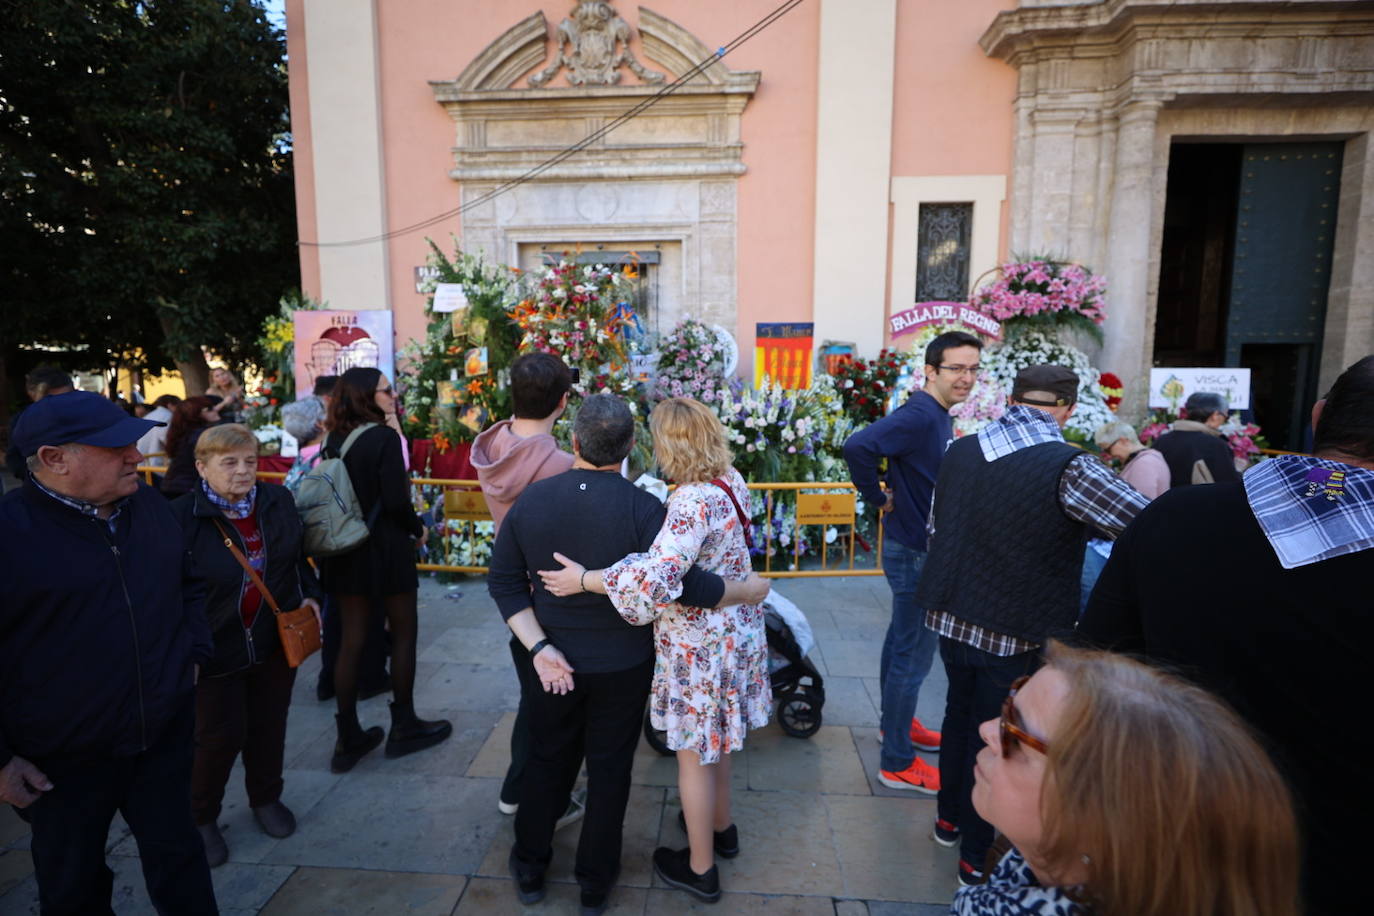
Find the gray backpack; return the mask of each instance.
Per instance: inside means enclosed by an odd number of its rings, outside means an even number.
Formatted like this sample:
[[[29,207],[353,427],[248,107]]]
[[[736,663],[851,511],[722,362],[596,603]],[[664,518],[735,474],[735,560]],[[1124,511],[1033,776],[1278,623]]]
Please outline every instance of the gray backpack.
[[[373,519],[365,520],[343,457],[360,435],[378,424],[368,423],[353,430],[344,441],[338,456],[320,460],[298,481],[294,493],[296,504],[304,529],[304,548],[307,556],[330,557],[354,550],[367,540],[380,502],[374,508]]]

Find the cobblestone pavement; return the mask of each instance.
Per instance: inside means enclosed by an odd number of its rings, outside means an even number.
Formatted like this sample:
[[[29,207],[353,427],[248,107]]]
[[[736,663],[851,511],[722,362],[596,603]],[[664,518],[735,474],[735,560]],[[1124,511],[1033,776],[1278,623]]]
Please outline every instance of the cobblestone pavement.
[[[281,841],[259,832],[248,809],[239,766],[234,769],[221,820],[231,859],[212,874],[223,914],[395,914],[576,913],[578,897],[571,873],[576,828],[558,834],[549,897],[535,907],[521,908],[505,871],[513,827],[495,806],[516,704],[516,680],[506,647],[507,632],[479,577],[452,585],[422,583],[417,706],[423,714],[451,718],[455,735],[437,748],[394,761],[374,752],[347,775],[330,774],[334,704],[315,701],[317,659],[307,661],[298,678],[288,727],[285,802],[299,817],[298,832]],[[777,588],[806,612],[818,641],[812,656],[825,678],[824,726],[808,740],[786,737],[775,724],[750,734],[734,765],[734,803],[743,851],[737,859],[719,862],[725,895],[715,907],[699,905],[654,878],[649,856],[656,844],[685,845],[677,820],[676,764],[640,743],[625,828],[623,870],[611,914],[687,912],[907,916],[945,913],[955,884],[956,853],[928,841],[935,800],[877,784],[877,665],[891,596],[881,576],[778,581]],[[27,827],[7,805],[0,809],[0,914],[38,913]],[[115,911],[121,915],[150,913],[133,839],[117,817],[107,846],[115,878]],[[938,729],[947,684],[938,660],[920,697],[918,714]],[[360,704],[363,725],[387,724],[386,695]]]

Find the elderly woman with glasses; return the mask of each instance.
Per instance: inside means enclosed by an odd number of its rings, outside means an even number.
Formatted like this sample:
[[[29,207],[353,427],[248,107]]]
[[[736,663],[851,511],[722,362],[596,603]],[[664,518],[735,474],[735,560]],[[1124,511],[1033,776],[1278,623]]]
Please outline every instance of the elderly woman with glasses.
[[[303,529],[291,494],[281,485],[256,481],[258,442],[251,429],[232,423],[205,430],[195,442],[195,465],[200,477],[198,486],[171,504],[182,526],[195,569],[208,583],[206,614],[213,634],[215,655],[200,673],[196,691],[196,735],[192,779],[192,808],[211,868],[226,862],[229,850],[217,824],[226,785],[235,759],[242,754],[249,805],[260,828],[271,837],[288,837],[297,827],[293,813],[282,803],[284,745],[288,710],[296,671],[287,665],[270,602],[241,564],[248,563],[282,611],[310,605],[318,615],[323,592],[303,553]]]
[[[1268,756],[1230,708],[1200,688],[1123,656],[1049,643],[1045,668],[1014,683],[999,719],[983,722],[972,799],[980,816],[994,825],[1012,844],[984,884],[959,890],[951,907],[956,916],[1011,913],[1114,914],[1148,916],[1296,916],[1298,910],[1297,829],[1289,791]]]

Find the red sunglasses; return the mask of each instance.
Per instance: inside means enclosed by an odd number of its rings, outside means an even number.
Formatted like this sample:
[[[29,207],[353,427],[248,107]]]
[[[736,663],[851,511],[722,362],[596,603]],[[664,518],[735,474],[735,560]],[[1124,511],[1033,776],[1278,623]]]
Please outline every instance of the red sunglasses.
[[[1013,701],[1017,693],[1031,679],[1028,674],[1013,681],[1008,694],[1003,703],[999,726],[1002,754],[1004,758],[1010,757],[1017,744],[1023,744],[1043,754],[1048,754],[1048,747],[1044,741],[1030,734],[1021,727],[1020,718]]]

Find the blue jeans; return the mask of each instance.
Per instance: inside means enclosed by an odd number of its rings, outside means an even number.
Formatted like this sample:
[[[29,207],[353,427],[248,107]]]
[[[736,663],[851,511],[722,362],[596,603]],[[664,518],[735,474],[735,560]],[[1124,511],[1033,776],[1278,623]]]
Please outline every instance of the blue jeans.
[[[1081,599],[1079,616],[1080,620],[1087,606],[1089,598],[1098,579],[1108,560],[1089,543],[1085,548],[1084,561],[1081,576]]]
[[[939,637],[940,653],[949,679],[939,765],[941,787],[937,797],[938,818],[957,826],[961,836],[960,857],[981,872],[993,838],[993,827],[977,815],[971,800],[976,754],[985,746],[977,730],[984,721],[998,717],[1012,682],[1022,675],[1032,673],[1040,664],[1039,649],[1003,658],[946,637]]]
[[[890,772],[904,771],[912,764],[916,751],[910,739],[910,726],[915,713],[920,688],[932,665],[938,637],[924,625],[925,612],[916,602],[915,594],[927,554],[889,539],[884,540],[882,551],[883,570],[893,594],[893,611],[882,649],[879,675],[881,695],[880,723],[884,733],[880,767]]]

